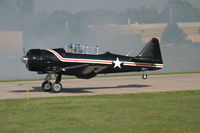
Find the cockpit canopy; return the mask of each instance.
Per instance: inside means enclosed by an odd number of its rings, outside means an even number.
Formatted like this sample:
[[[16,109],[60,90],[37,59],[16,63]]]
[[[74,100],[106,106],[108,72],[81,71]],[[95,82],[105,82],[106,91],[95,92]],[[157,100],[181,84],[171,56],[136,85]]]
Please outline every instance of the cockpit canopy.
[[[99,47],[98,46],[94,46],[92,47],[85,44],[65,44],[65,50],[67,53],[71,53],[84,54],[89,54],[98,55],[99,53]]]

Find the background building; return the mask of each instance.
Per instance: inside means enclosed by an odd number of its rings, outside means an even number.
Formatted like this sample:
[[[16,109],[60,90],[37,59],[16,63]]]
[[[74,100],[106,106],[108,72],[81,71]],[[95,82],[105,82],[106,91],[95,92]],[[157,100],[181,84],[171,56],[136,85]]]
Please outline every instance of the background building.
[[[160,40],[164,31],[167,26],[167,23],[159,23],[155,24],[137,24],[119,25],[114,24],[106,25],[89,25],[89,28],[93,30],[97,33],[101,32],[104,33],[106,32],[107,33],[115,35],[141,35],[141,41],[144,43],[148,42],[152,37],[156,37]],[[178,27],[183,30],[187,37],[187,38],[185,39],[190,40],[194,43],[200,43],[200,22],[194,22],[192,23],[177,23]]]
[[[23,54],[23,33],[20,31],[0,31],[0,47],[1,45],[0,53],[0,57],[3,58],[16,58]]]
[[[0,69],[1,67],[0,71],[1,77],[0,75],[0,80],[13,79],[17,79],[24,78],[23,74],[26,73],[25,66],[21,63],[20,58],[22,57],[23,53],[23,33],[20,31],[0,31]]]

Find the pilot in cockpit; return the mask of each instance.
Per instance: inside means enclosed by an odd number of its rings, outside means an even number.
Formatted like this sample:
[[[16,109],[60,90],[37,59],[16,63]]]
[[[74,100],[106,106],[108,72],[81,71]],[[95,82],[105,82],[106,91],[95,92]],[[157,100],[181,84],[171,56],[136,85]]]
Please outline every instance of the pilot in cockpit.
[[[67,52],[72,53],[74,53],[74,50],[72,44],[70,44],[69,46],[68,44]]]

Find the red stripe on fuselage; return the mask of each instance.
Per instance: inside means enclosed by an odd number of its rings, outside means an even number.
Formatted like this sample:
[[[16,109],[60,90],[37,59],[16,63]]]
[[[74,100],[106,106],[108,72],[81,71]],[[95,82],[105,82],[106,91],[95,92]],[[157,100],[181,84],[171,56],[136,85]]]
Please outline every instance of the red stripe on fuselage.
[[[67,62],[74,62],[89,63],[95,63],[108,64],[112,64],[112,61],[101,60],[97,60],[83,59],[76,59],[64,58],[57,53],[56,51],[52,50],[47,50],[49,51],[55,55],[60,61]]]
[[[113,64],[113,61],[105,60],[98,60],[84,59],[80,59],[68,58],[64,58],[59,54],[55,51],[51,49],[48,49],[48,51],[54,54],[60,61],[65,62],[74,62],[87,63],[91,63],[106,64]],[[138,66],[153,67],[157,67],[162,68],[165,66],[162,64],[158,64],[146,63],[130,62],[123,62],[123,65],[132,66]]]

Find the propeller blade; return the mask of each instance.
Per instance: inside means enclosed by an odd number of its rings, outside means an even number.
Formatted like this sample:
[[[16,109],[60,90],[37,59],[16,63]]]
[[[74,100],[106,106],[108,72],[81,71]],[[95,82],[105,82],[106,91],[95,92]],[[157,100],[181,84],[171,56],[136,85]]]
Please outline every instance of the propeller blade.
[[[23,50],[23,55],[26,56],[26,52],[24,47]]]

